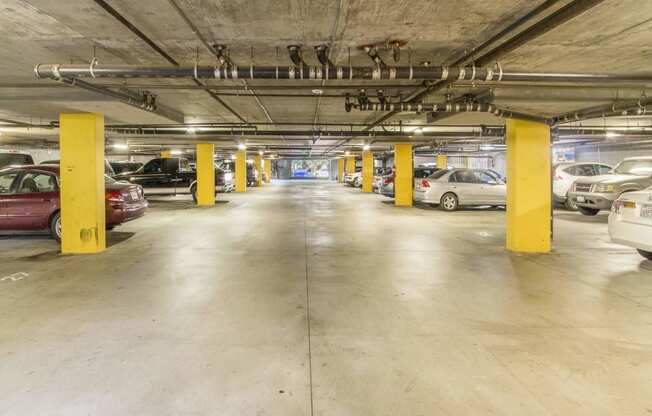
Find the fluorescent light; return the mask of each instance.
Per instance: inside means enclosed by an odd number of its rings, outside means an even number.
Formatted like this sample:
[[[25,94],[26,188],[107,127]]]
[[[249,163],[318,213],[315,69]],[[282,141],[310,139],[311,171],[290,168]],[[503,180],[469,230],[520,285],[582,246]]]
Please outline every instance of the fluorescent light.
[[[241,150],[246,150],[247,147],[246,146],[244,143],[239,143],[238,145],[238,149]]]
[[[363,147],[363,150],[366,151],[370,150],[370,146],[369,144],[365,144]]]
[[[234,154],[235,155],[231,155],[231,159],[234,160],[238,157]]]
[[[183,150],[171,150],[170,153],[172,155],[178,155],[183,154]]]
[[[414,135],[415,134],[422,134],[423,132],[422,128],[420,127],[418,127],[413,130]]]
[[[606,133],[606,137],[609,138],[621,137],[620,136],[620,134],[615,132],[609,131]]]
[[[263,150],[259,150],[258,154],[262,156],[263,154],[264,156],[264,151]]]
[[[350,156],[350,152],[349,151],[345,151],[345,156]]]
[[[111,146],[115,149],[123,150],[127,150],[129,148],[128,144],[116,143],[115,143]]]
[[[323,94],[323,90],[319,89],[312,89],[312,93],[316,95],[320,95]]]

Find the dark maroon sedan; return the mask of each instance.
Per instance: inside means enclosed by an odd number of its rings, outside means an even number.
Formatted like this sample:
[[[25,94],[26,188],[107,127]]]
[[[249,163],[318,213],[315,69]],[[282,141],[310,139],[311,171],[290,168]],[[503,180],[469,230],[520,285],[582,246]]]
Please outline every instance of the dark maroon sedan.
[[[39,165],[14,167],[0,170],[0,230],[49,230],[52,236],[59,241],[61,236],[59,189],[59,166]],[[141,186],[128,183],[118,182],[106,175],[106,228],[111,229],[118,224],[143,216],[148,205]]]

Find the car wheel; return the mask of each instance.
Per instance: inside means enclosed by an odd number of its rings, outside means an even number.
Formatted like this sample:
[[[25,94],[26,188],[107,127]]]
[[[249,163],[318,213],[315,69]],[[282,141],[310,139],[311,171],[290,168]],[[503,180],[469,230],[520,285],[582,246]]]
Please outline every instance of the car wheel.
[[[584,215],[589,216],[594,216],[598,214],[600,210],[599,209],[582,207],[578,207],[579,212]]]
[[[565,203],[564,201],[564,205],[565,209],[573,211],[577,211],[578,209],[578,207],[571,197],[567,197]]]
[[[52,217],[50,221],[49,228],[51,236],[58,242],[61,242],[61,234],[62,230],[61,225],[61,217],[60,212],[56,212]]]
[[[192,197],[194,202],[197,203],[197,191],[196,186],[192,186],[190,190]]]
[[[360,187],[362,186],[361,181],[359,178],[356,178],[353,185],[355,186],[353,187]]]
[[[443,210],[448,211],[455,211],[458,207],[458,199],[456,195],[450,192],[443,195],[440,201],[440,206]]]
[[[648,260],[652,260],[652,252],[644,250],[638,249],[637,248],[638,253],[642,256]]]

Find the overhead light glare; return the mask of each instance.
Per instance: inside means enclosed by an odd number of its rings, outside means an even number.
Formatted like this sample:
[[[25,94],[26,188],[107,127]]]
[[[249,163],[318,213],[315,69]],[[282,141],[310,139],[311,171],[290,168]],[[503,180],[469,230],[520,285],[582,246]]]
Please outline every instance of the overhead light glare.
[[[129,148],[128,144],[119,143],[115,143],[111,146],[115,149],[122,150],[126,150]]]
[[[197,129],[198,128],[193,127],[189,127],[185,129],[188,134],[192,134],[196,133]]]
[[[363,150],[366,151],[370,150],[370,146],[369,144],[365,144],[363,147]]]
[[[174,149],[176,150],[171,150],[170,153],[172,155],[179,155],[183,154],[183,150],[182,150]]]
[[[241,150],[246,150],[247,148],[245,144],[243,143],[239,143],[238,145],[238,149]]]

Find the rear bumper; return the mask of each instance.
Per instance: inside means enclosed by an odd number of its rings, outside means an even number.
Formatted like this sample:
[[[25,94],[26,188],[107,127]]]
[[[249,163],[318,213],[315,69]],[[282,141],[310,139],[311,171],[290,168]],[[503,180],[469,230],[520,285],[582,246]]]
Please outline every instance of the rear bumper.
[[[611,209],[612,203],[616,199],[617,195],[613,194],[593,193],[587,192],[569,192],[568,197],[580,207],[590,208],[594,209],[607,210]]]
[[[144,215],[149,203],[145,200],[140,201],[118,204],[115,205],[107,204],[106,213],[106,225],[113,226],[136,219]]]
[[[652,226],[642,224],[634,223],[624,220],[617,214],[612,213],[609,217],[609,224],[608,228],[611,239],[614,243],[621,244],[627,246],[652,252]]]

